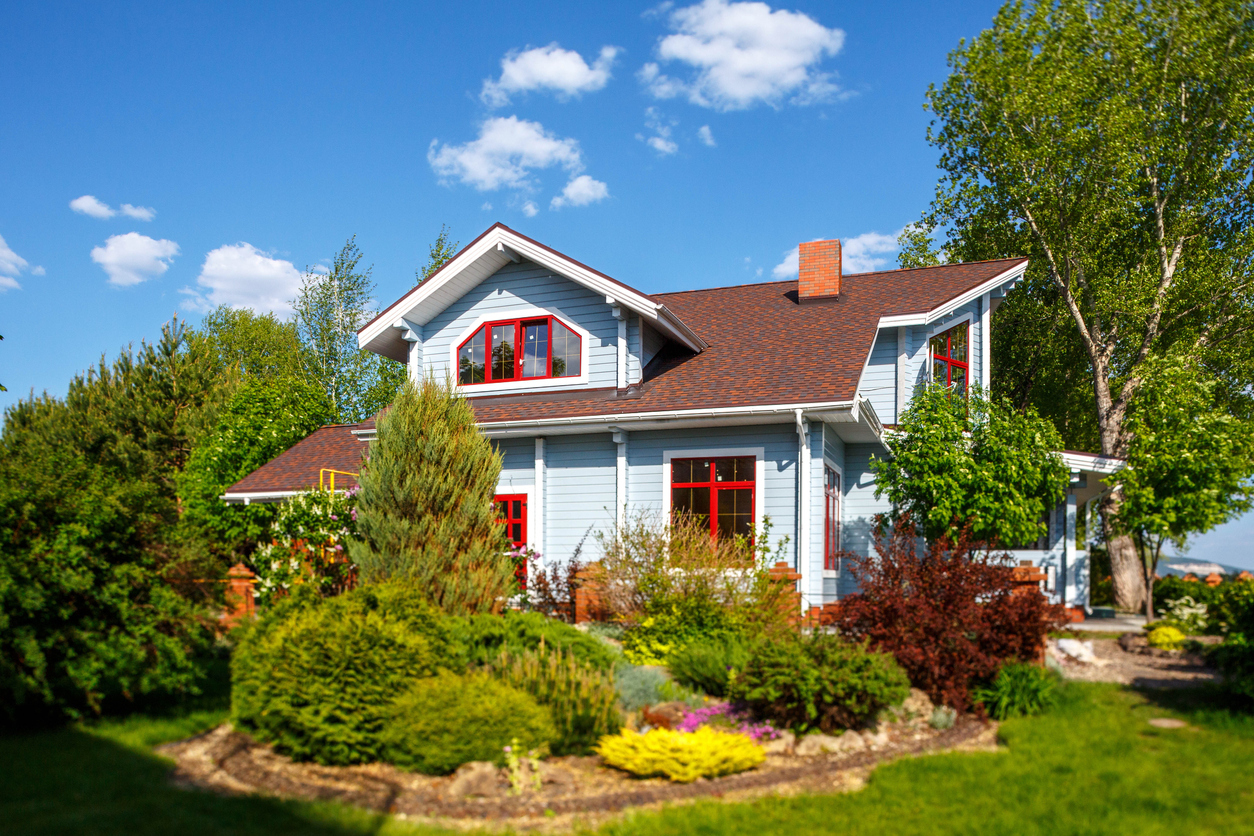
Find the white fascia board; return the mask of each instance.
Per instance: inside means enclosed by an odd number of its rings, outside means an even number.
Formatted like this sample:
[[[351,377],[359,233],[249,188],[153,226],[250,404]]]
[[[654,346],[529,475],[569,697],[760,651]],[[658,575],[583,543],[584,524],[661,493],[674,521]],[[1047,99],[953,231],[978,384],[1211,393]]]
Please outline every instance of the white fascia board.
[[[1020,264],[1010,268],[994,277],[946,301],[942,304],[926,312],[880,317],[878,328],[885,328],[924,325],[928,325],[939,320],[952,313],[955,309],[972,301],[987,293],[991,293],[1003,285],[1013,285],[1025,274],[1029,262],[1025,261]]]
[[[264,491],[260,492],[250,492],[226,493],[218,498],[229,504],[247,504],[255,502],[262,503],[280,501],[305,492],[306,491]]]
[[[811,403],[682,410],[658,411],[610,415],[570,417],[493,422],[479,425],[485,434],[518,430],[540,430],[550,427],[585,427],[589,429],[606,428],[618,425],[661,421],[671,423],[727,418],[777,417],[791,421],[796,410],[801,409],[805,412],[828,412],[843,411],[856,415],[857,401]]]
[[[1065,451],[1061,453],[1064,463],[1072,470],[1085,471],[1098,474],[1107,475],[1115,473],[1126,466],[1126,461],[1117,457],[1105,456],[1098,454],[1091,454]]]

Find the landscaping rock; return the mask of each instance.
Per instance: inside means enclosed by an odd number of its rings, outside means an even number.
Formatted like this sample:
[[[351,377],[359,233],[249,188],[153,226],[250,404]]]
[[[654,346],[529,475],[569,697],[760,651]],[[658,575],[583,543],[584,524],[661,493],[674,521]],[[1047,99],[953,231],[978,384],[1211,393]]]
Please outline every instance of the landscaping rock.
[[[909,717],[916,718],[923,718],[925,722],[931,716],[935,706],[928,695],[920,689],[912,687],[908,696],[899,709]]]
[[[850,730],[836,738],[837,744],[836,752],[854,752],[866,749],[866,742],[862,735]]]
[[[503,795],[507,782],[503,786],[500,771],[492,762],[471,762],[462,765],[454,774],[454,778],[448,789],[449,794],[455,797],[475,796],[480,797],[495,797]]]
[[[792,752],[796,744],[796,736],[790,731],[783,731],[778,738],[768,741],[762,743],[763,748],[767,755],[784,755]]]
[[[874,728],[865,730],[861,733],[861,737],[867,747],[879,747],[887,745],[890,741],[887,731],[882,728]],[[857,733],[851,732],[847,732],[846,737]]]
[[[1187,727],[1187,723],[1181,720],[1173,718],[1154,718],[1147,721],[1151,726],[1164,729],[1178,729]]]
[[[673,701],[673,702],[660,703],[654,706],[645,706],[642,711],[642,716],[645,723],[657,728],[672,729],[680,723],[687,715],[689,708],[684,702]]]
[[[1075,639],[1059,639],[1056,643],[1057,650],[1074,661],[1086,664],[1092,664],[1098,662],[1098,657],[1094,654],[1092,641],[1082,641]]]

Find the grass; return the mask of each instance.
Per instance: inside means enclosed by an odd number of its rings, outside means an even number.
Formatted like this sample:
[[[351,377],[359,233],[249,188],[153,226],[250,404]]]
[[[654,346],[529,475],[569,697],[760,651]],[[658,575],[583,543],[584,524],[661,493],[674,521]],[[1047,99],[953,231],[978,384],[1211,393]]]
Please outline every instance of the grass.
[[[1254,716],[1235,709],[1215,690],[1139,693],[1110,685],[1071,683],[1063,687],[1057,707],[1038,717],[1007,721],[1002,727],[1003,753],[950,753],[895,763],[876,770],[863,791],[846,795],[766,799],[744,805],[709,802],[630,816],[602,829],[603,836],[833,832],[862,834],[1013,833],[1017,834],[1156,833],[1254,833]],[[340,805],[226,797],[177,789],[168,782],[169,763],[150,752],[147,746],[209,728],[224,716],[224,704],[208,702],[183,712],[140,716],[55,731],[0,737],[0,833],[45,834],[288,834],[429,834],[438,832]],[[1152,717],[1180,717],[1192,725],[1182,730],[1160,730],[1147,725]]]

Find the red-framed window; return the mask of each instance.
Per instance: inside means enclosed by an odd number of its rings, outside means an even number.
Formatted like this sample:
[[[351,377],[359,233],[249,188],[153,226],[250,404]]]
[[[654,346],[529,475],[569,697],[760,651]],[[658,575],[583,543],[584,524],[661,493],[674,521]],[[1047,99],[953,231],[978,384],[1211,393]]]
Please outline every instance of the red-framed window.
[[[932,361],[932,377],[933,381],[950,387],[955,390],[965,394],[970,386],[970,368],[969,327],[966,322],[947,331],[932,337],[929,344]]]
[[[509,320],[485,323],[458,347],[458,381],[464,385],[514,380],[577,377],[581,374],[581,337],[554,316],[528,319]]]
[[[527,494],[507,494],[494,496],[494,503],[497,521],[505,526],[507,538],[514,549],[525,549],[527,545]],[[522,589],[526,589],[527,569],[525,561],[520,561],[515,570],[515,574]]]
[[[824,570],[838,570],[838,554],[840,550],[840,508],[841,478],[839,472],[829,466],[824,466],[824,502],[825,506],[824,523]]]
[[[686,514],[708,526],[712,536],[728,538],[738,536],[752,539],[754,532],[754,513],[756,461],[754,456],[736,456],[738,457],[673,459],[671,463],[671,514]]]

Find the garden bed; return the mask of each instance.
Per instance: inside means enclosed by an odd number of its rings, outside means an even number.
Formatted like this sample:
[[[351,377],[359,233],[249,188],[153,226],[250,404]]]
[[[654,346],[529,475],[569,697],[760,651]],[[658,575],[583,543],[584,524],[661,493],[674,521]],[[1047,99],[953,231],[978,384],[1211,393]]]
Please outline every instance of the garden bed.
[[[383,763],[343,768],[293,762],[226,724],[197,737],[160,747],[158,751],[176,761],[175,783],[230,794],[258,794],[306,800],[331,800],[448,826],[481,825],[486,819],[516,828],[565,829],[576,819],[587,821],[623,810],[708,797],[738,799],[764,794],[858,789],[874,766],[900,757],[956,749],[994,749],[997,725],[962,716],[951,729],[939,731],[920,723],[885,724],[864,749],[850,752],[805,757],[792,754],[771,755],[761,767],[749,772],[681,785],[661,779],[639,779],[602,765],[598,757],[551,758],[541,763],[541,789],[511,796],[506,771],[468,765],[453,776],[434,777],[405,772]]]

